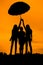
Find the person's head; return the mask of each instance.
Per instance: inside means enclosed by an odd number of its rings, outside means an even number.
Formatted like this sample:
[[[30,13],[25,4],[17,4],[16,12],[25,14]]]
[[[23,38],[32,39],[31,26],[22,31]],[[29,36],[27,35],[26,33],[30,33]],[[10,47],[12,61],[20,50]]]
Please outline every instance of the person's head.
[[[25,20],[21,19],[22,22],[25,22],[23,21]]]
[[[26,28],[26,29],[30,29],[30,27],[27,23]]]
[[[20,30],[23,31],[23,27],[20,27]]]
[[[17,27],[16,23],[13,28],[14,29],[18,28]]]

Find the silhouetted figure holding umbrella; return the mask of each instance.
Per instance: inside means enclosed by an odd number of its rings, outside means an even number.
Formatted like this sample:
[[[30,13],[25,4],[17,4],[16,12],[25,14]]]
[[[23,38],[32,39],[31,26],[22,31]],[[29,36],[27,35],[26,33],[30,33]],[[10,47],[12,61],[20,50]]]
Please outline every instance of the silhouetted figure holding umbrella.
[[[30,10],[30,6],[24,2],[17,2],[13,4],[12,4],[9,9],[8,11],[8,15],[9,14],[13,16],[16,15],[14,16],[20,15],[20,17],[22,13],[23,14],[29,10]],[[10,45],[12,46],[14,45]],[[11,48],[12,48],[13,47],[11,47]],[[12,51],[11,50],[11,52],[12,52]]]
[[[29,25],[27,23],[26,27],[25,27],[24,22],[24,20],[22,18],[24,28],[25,28],[26,33],[26,52],[27,54],[28,47],[28,43],[29,41],[30,52],[32,55],[32,48],[31,44],[32,38],[32,31]]]
[[[20,54],[23,54],[23,48],[25,41],[25,32],[24,32],[22,27],[20,27],[19,35],[18,36],[20,47]]]
[[[14,25],[14,26],[12,30],[12,35],[10,39],[11,43],[10,55],[11,53],[12,55],[12,51],[14,42],[15,40],[15,53],[16,55],[17,47],[17,41],[18,35],[18,31],[20,27],[21,21],[19,25],[20,26]]]

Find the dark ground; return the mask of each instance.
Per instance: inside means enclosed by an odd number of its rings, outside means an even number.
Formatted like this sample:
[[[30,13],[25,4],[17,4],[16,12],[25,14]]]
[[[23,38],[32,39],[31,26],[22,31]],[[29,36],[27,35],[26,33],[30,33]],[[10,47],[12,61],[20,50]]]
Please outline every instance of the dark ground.
[[[0,65],[32,65],[30,64],[35,65],[39,65],[39,64],[43,65],[43,54],[30,54],[30,53],[23,55],[18,54],[14,55],[7,55],[6,53],[2,54],[4,53],[0,53]]]

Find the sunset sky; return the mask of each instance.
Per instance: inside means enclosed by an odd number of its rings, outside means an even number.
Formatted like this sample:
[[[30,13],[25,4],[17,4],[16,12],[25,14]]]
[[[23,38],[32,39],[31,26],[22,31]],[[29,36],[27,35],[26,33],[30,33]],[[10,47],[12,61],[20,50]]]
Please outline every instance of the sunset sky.
[[[26,26],[26,24],[29,24],[33,32],[32,35],[33,33],[32,37],[33,35],[32,43],[32,47],[33,53],[39,53],[43,54],[43,0],[0,0],[0,52],[6,52],[8,55],[10,53],[10,49],[11,43],[9,40],[11,36],[11,32],[14,24],[20,25],[19,24],[20,20],[20,16],[19,15],[17,16],[12,16],[8,14],[8,10],[11,5],[16,2],[21,1],[25,2],[30,5],[30,10],[24,14],[21,15],[24,20]],[[19,52],[18,48],[19,49],[18,47],[17,52]],[[19,45],[18,46],[19,48]],[[14,50],[13,49],[13,51],[14,51]]]

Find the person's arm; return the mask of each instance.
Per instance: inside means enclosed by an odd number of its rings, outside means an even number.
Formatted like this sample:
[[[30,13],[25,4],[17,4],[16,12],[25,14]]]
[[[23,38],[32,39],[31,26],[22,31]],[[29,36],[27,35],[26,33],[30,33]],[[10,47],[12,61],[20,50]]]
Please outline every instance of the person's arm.
[[[19,30],[21,23],[21,19],[18,27]]]
[[[12,35],[9,40],[10,42],[12,39]]]
[[[32,29],[31,31],[31,41],[32,39]]]
[[[23,22],[23,26],[26,31],[26,28],[24,24],[24,20]]]

